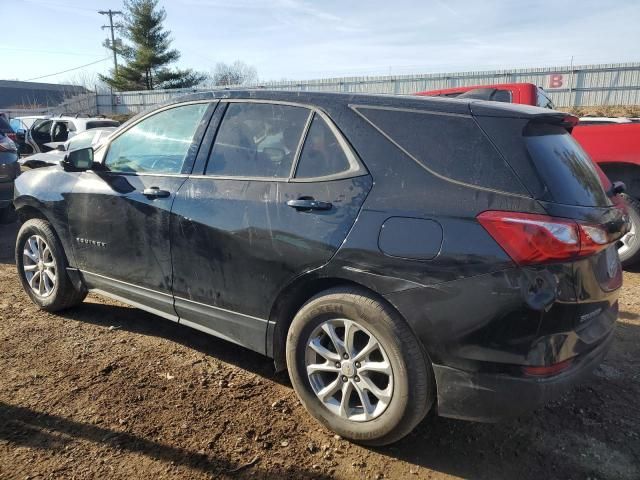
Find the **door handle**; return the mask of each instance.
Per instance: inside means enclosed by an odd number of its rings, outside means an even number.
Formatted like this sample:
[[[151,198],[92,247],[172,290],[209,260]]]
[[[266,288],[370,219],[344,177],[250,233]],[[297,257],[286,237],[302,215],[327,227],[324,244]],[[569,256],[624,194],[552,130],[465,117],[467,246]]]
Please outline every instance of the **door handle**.
[[[159,189],[159,187],[148,187],[150,188],[145,188],[143,191],[143,195],[144,195],[149,198],[165,198],[170,196],[170,192],[166,190]]]
[[[332,208],[332,203],[328,202],[313,200],[315,199],[311,199],[299,198],[301,199],[287,201],[287,205],[298,210],[328,210]]]

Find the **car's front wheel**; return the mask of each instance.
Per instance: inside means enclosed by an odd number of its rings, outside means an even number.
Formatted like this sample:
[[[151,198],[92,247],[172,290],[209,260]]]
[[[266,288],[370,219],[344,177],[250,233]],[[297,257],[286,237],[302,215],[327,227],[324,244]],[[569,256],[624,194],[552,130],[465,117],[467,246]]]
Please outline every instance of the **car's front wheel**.
[[[366,292],[352,288],[337,288],[322,293],[306,303],[295,317],[288,332],[286,352],[288,369],[293,386],[304,406],[318,421],[343,437],[366,445],[385,445],[398,440],[407,434],[425,417],[435,399],[435,388],[430,363],[419,342],[401,317],[386,304]]]
[[[66,269],[68,265],[62,246],[51,226],[47,221],[40,219],[30,219],[23,224],[18,233],[16,242],[15,257],[18,274],[24,289],[31,299],[41,308],[48,311],[57,311],[72,307],[82,302],[87,293],[85,288],[76,288],[69,278]]]

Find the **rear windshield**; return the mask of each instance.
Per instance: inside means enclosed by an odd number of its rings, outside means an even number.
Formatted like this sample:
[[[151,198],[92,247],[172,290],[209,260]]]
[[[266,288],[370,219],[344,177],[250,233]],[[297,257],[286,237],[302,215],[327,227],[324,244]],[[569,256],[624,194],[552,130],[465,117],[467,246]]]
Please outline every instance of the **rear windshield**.
[[[588,206],[609,206],[610,202],[604,190],[593,162],[567,130],[559,126],[530,124],[525,130],[525,143],[528,151],[539,173],[547,187],[550,191],[555,202],[569,205]]]
[[[108,120],[104,120],[102,121],[90,121],[86,123],[86,129],[100,128],[107,127],[116,127],[120,125],[120,123],[116,121]]]

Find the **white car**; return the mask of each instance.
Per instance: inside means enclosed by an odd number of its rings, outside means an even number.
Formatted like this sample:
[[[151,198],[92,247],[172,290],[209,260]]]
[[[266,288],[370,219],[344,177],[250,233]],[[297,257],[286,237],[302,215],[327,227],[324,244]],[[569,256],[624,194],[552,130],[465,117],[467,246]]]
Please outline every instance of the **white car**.
[[[67,152],[91,146],[95,148],[106,140],[112,132],[116,130],[116,127],[108,127],[104,128],[97,128],[88,130],[80,133],[65,142],[56,145],[48,144],[47,147],[53,147],[49,151],[42,153],[37,153],[20,159],[19,162],[22,166],[30,168],[36,168],[54,165],[63,160]]]
[[[31,126],[26,130],[24,142],[26,146],[26,150],[33,153],[46,152],[55,148],[57,144],[63,143],[77,135],[87,130],[98,128],[117,127],[121,123],[107,118],[95,117],[65,116],[57,116],[55,117],[47,117],[35,119]],[[51,143],[55,145],[46,145]]]

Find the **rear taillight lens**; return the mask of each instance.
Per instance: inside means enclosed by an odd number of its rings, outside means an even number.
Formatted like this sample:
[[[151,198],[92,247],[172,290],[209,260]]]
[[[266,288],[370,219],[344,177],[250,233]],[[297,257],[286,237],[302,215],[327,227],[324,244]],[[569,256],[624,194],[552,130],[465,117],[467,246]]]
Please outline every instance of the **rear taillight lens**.
[[[572,220],[528,213],[500,211],[485,211],[476,217],[481,224],[494,239],[517,264],[522,265],[534,264],[568,260],[591,255],[601,250],[614,241],[605,229],[596,225],[582,224]]]
[[[537,377],[546,377],[555,375],[560,373],[570,368],[572,364],[573,359],[570,359],[554,364],[547,366],[529,366],[523,367],[523,372],[525,375]]]
[[[15,133],[9,133],[8,132],[7,137],[14,142],[18,141]]]
[[[17,150],[16,146],[12,140],[11,140],[6,136],[0,136],[0,152],[16,152]]]

